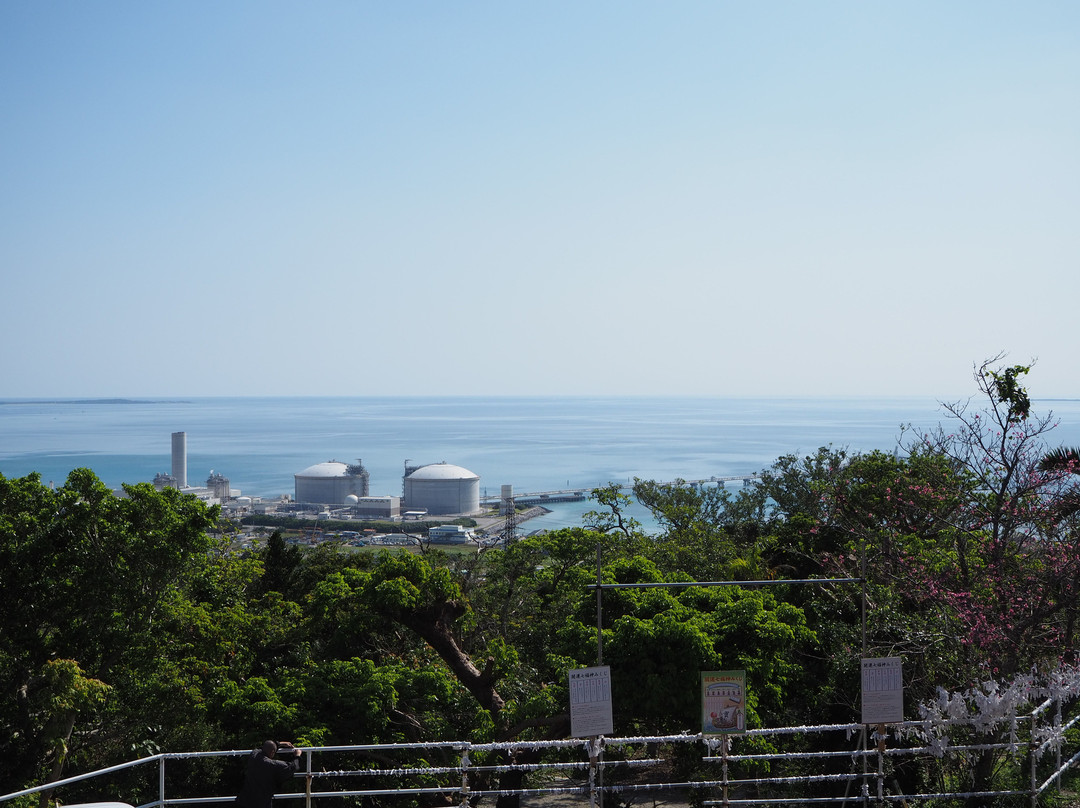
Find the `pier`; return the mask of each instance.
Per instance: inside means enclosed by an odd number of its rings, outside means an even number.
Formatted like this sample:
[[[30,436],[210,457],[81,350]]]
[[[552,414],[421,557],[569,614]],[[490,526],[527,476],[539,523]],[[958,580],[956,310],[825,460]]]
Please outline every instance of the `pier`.
[[[548,503],[576,502],[586,500],[594,489],[601,486],[572,488],[535,492],[514,493],[513,500],[520,505],[541,505]],[[678,484],[696,487],[712,484],[723,487],[730,482],[739,482],[744,486],[761,478],[759,473],[728,476],[717,476],[701,479],[675,481],[660,483],[660,485],[674,485]],[[501,495],[484,495],[480,500],[482,504],[493,505],[501,501]],[[633,488],[633,483],[618,484],[621,490],[627,491]]]

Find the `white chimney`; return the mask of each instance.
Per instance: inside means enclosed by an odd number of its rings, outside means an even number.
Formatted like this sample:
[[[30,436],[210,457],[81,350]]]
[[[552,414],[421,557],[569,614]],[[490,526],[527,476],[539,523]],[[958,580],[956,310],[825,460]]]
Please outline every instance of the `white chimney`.
[[[186,432],[174,432],[172,435],[172,442],[171,475],[176,481],[176,486],[180,489],[185,489],[188,487],[187,478],[187,465]]]

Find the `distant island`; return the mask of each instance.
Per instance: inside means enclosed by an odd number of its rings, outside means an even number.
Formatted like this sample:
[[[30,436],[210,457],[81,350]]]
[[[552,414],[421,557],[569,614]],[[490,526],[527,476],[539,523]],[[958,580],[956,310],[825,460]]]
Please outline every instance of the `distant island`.
[[[54,399],[24,400],[0,399],[0,405],[77,405],[100,404],[114,405],[119,404],[182,404],[191,402],[183,400],[139,400],[120,398],[103,398],[99,399]]]

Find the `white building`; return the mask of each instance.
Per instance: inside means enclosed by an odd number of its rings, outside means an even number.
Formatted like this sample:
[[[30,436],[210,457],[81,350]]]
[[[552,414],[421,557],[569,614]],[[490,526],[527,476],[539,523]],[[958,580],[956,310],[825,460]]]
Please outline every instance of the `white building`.
[[[440,525],[430,528],[428,538],[431,543],[444,544],[462,544],[474,539],[473,534],[463,526],[459,525]]]

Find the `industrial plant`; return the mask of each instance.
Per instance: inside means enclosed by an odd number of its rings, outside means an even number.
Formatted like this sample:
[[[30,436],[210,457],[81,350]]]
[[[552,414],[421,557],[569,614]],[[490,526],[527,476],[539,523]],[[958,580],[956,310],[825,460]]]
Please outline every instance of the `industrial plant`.
[[[436,516],[471,516],[480,513],[480,477],[464,467],[444,462],[416,466],[405,460],[400,495],[371,495],[370,475],[359,458],[354,464],[331,460],[312,465],[294,475],[294,494],[291,501],[287,495],[271,502],[264,502],[258,498],[242,497],[239,490],[230,489],[229,478],[211,471],[205,487],[189,487],[187,479],[187,436],[185,432],[172,433],[171,471],[155,475],[153,483],[156,488],[172,487],[196,496],[210,504],[220,504],[226,512],[283,510],[294,512],[312,511],[346,517],[396,519]]]
[[[178,489],[184,493],[193,495],[210,504],[224,504],[228,502],[249,502],[241,497],[241,491],[231,489],[229,479],[211,469],[205,487],[193,487],[188,484],[187,475],[187,432],[176,432],[171,434],[171,469],[169,473],[157,473],[152,481],[155,488],[159,490],[168,487]]]
[[[355,465],[332,460],[311,466],[294,476],[295,486],[294,508],[307,509],[311,506],[346,507],[359,516],[390,517],[411,516],[472,515],[480,511],[479,476],[465,468],[444,462],[418,466],[405,462],[401,496],[370,496],[370,476],[359,459]]]

